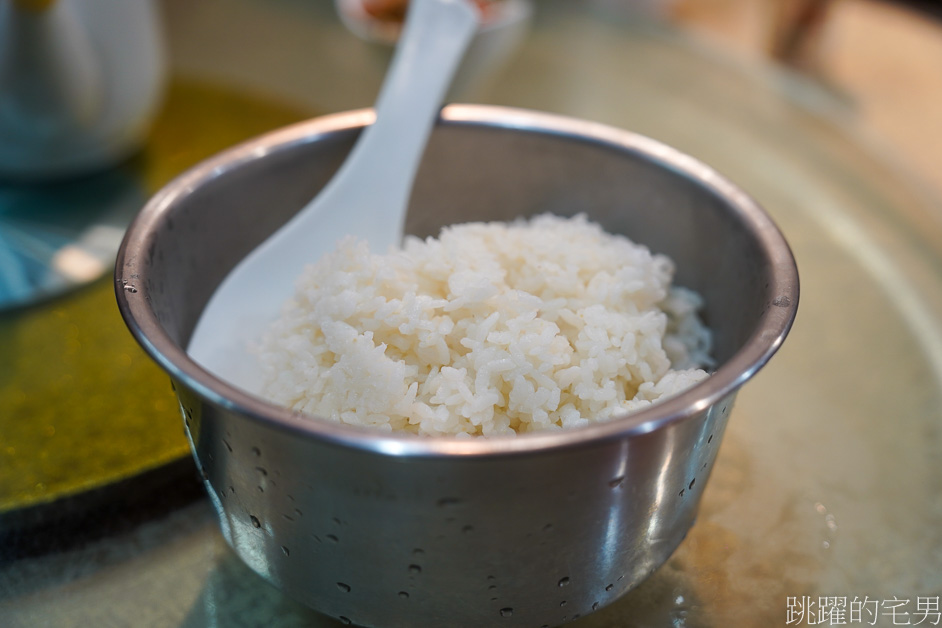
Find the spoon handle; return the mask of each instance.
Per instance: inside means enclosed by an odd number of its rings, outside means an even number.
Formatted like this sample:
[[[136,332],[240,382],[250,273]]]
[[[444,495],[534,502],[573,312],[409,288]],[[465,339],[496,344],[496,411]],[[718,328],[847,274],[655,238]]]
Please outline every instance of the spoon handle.
[[[217,375],[250,391],[258,384],[257,362],[236,339],[258,340],[273,319],[279,305],[292,295],[295,280],[304,267],[335,247],[338,239],[349,233],[365,239],[373,251],[382,253],[400,241],[413,180],[443,97],[458,64],[478,25],[478,12],[469,0],[413,0],[401,39],[377,103],[377,120],[364,130],[349,156],[324,189],[298,214],[244,258],[220,283],[201,315],[188,347],[189,354]]]
[[[385,248],[390,242],[390,233],[401,233],[414,178],[439,108],[457,67],[477,28],[479,17],[478,9],[468,0],[412,0],[402,34],[375,107],[376,119],[363,133],[339,171],[315,201],[332,208],[342,204],[351,220],[355,218],[371,222],[366,232],[363,223],[358,224],[357,233],[368,240],[372,247],[379,245]]]

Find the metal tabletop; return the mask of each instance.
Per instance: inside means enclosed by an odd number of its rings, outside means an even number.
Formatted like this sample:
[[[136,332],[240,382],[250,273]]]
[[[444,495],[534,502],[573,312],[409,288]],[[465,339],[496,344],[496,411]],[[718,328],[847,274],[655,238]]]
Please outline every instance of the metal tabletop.
[[[942,571],[942,206],[867,140],[847,103],[812,81],[757,61],[728,57],[663,26],[611,14],[598,4],[539,0],[528,39],[487,84],[459,96],[470,101],[524,107],[590,119],[649,135],[707,162],[745,188],[771,213],[794,249],[802,279],[802,301],[795,327],[779,355],[740,393],[697,522],[675,555],[645,583],[616,603],[573,624],[584,626],[772,626],[810,622],[791,613],[823,610],[822,597],[846,602],[845,624],[937,623]],[[151,502],[172,504],[140,515],[119,507],[84,514],[85,527],[101,526],[100,533],[52,551],[32,550],[0,564],[0,623],[4,626],[326,626],[334,623],[285,597],[244,566],[224,544],[207,501],[170,498],[193,488],[168,482],[154,488]],[[338,22],[332,3],[291,0],[168,0],[161,5],[175,81],[216,89],[218,107],[248,96],[305,116],[371,105],[388,61],[388,49],[356,38]],[[177,412],[168,403],[158,418],[179,433]],[[103,375],[119,365],[101,364]]]

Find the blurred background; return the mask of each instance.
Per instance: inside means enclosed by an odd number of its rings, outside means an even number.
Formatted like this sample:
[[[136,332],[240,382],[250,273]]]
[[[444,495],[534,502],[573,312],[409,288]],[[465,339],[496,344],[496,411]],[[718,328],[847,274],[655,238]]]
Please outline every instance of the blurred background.
[[[942,6],[930,0],[584,0],[604,20],[648,20],[668,25],[703,43],[710,52],[742,63],[769,62],[792,69],[815,81],[845,103],[857,126],[869,133],[909,169],[942,190],[937,148],[942,142],[942,80],[939,69],[942,58]],[[204,21],[213,14],[212,1],[197,7],[179,0],[169,0],[164,3],[173,66],[183,73],[197,73],[217,60],[194,55],[193,46],[204,45],[215,29]],[[234,78],[247,79],[254,66],[266,66],[269,72],[296,73],[294,86],[280,90],[292,100],[331,108],[341,100],[319,92],[315,79],[293,67],[277,69],[285,60],[274,63],[275,48],[263,50],[247,48],[230,70]],[[229,30],[246,35],[252,31],[252,5],[236,0],[229,8]],[[376,77],[356,78],[363,86],[342,103],[346,107],[370,104],[374,93]],[[217,54],[234,54],[240,35],[229,32],[230,42],[219,41]],[[496,94],[481,91],[458,94],[468,100],[493,100]],[[291,10],[303,10],[299,3],[283,3],[284,21],[290,20]],[[357,59],[334,58],[339,66],[353,67]],[[337,57],[362,54],[361,49],[337,51]],[[601,64],[618,62],[601,56],[595,62]],[[535,1],[538,20],[541,1]],[[506,63],[514,63],[514,57],[509,54]],[[264,84],[280,80],[271,76]],[[577,48],[571,55],[582,54]]]
[[[871,0],[777,0],[771,3],[742,0],[677,0],[666,13],[681,27],[737,55],[766,56],[813,78],[846,100],[863,128],[877,137],[910,169],[938,189],[942,189],[942,170],[938,166],[938,146],[942,140],[942,78],[938,69],[942,58],[942,5],[931,0],[890,2]]]
[[[942,595],[942,162],[942,8],[931,0],[498,0],[449,97],[453,100],[531,108],[594,120],[653,136],[712,165],[761,201],[785,233],[797,257],[803,286],[797,323],[781,353],[740,396],[694,528],[671,560],[637,591],[579,623],[586,626],[782,626],[788,597],[822,595],[912,599]],[[372,105],[391,54],[391,35],[353,0],[0,0],[0,626],[290,626],[335,625],[283,596],[240,563],[222,541],[194,468],[167,377],[134,345],[115,308],[112,263],[125,227],[150,195],[196,162],[249,137],[310,117]],[[873,625],[893,625],[893,618],[877,614]]]

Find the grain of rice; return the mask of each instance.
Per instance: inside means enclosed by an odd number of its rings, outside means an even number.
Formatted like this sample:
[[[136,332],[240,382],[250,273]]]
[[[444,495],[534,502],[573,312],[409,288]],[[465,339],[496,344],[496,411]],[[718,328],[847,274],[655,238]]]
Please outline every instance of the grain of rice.
[[[581,214],[569,219],[546,214],[510,223],[471,223],[444,228],[439,238],[407,238],[402,249],[383,255],[371,254],[365,242],[349,238],[302,274],[294,297],[256,350],[264,373],[263,395],[298,411],[354,425],[428,435],[491,436],[580,426],[638,410],[679,392],[707,377],[711,335],[697,315],[702,299],[693,291],[671,286],[674,263],[619,235],[608,234]]]

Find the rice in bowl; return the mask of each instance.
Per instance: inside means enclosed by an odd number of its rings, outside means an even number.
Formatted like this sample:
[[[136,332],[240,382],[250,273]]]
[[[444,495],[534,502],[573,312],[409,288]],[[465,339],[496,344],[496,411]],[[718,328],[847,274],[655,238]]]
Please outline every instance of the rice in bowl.
[[[702,299],[690,290],[671,286],[674,263],[619,235],[609,234],[581,214],[569,219],[546,214],[512,223],[471,223],[446,227],[438,238],[407,238],[402,249],[383,255],[371,254],[366,243],[349,237],[302,274],[293,299],[256,349],[263,373],[262,395],[300,412],[354,425],[428,435],[491,436],[580,426],[643,408],[683,390],[708,376],[711,334],[696,314]]]

